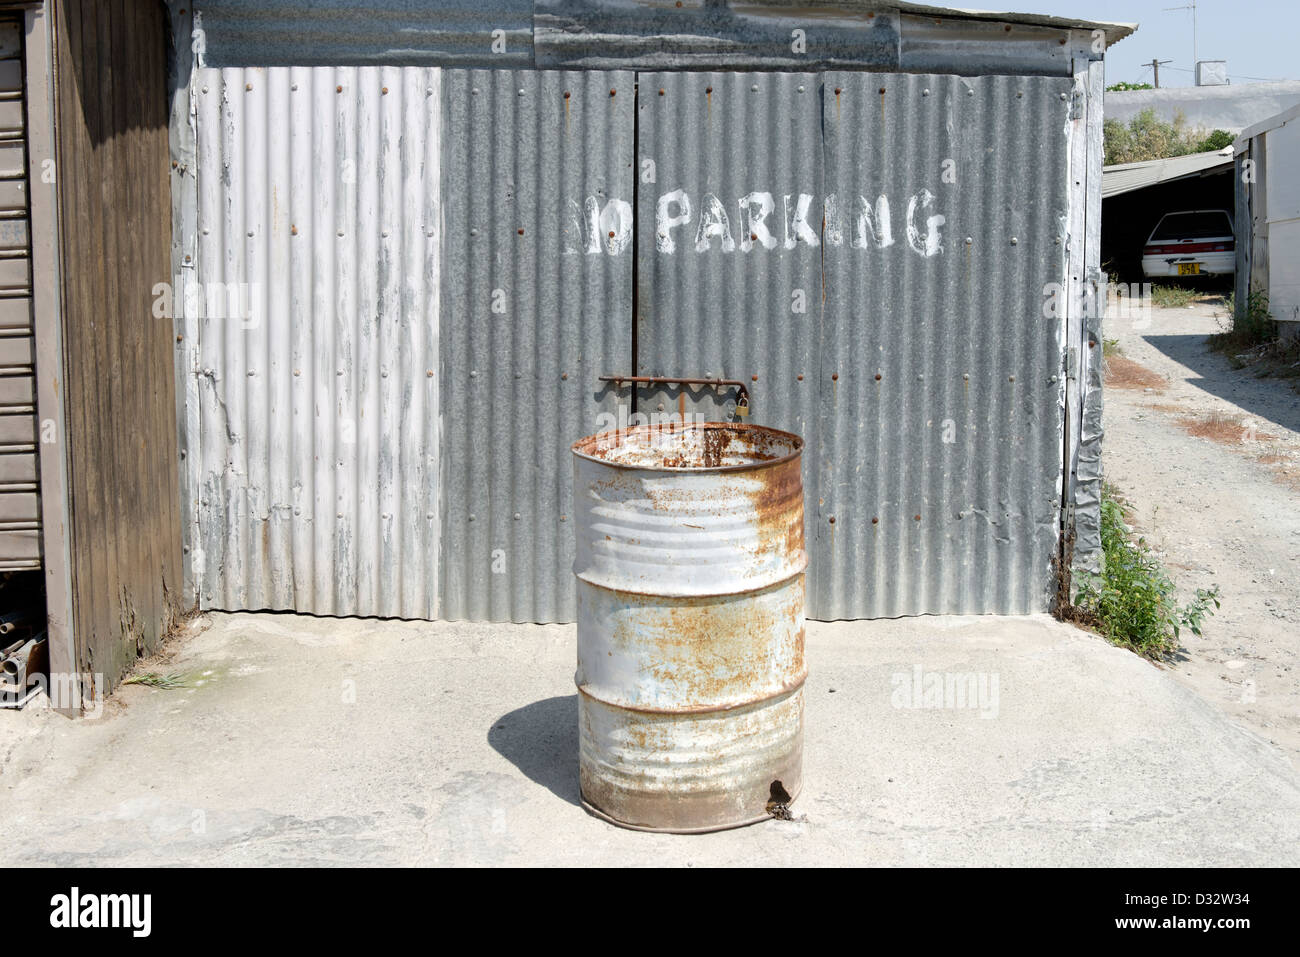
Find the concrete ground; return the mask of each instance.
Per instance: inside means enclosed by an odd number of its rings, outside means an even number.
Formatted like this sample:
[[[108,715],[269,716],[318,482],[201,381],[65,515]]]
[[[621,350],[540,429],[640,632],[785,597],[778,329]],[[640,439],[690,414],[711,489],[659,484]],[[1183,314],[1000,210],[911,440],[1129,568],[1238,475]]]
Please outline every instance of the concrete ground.
[[[109,865],[449,864],[454,865],[1260,865],[1300,863],[1300,779],[1283,755],[1152,664],[1051,618],[938,618],[809,625],[804,792],[793,810],[805,819],[698,836],[649,834],[617,829],[586,814],[578,804],[573,627],[321,619],[289,615],[213,615],[195,621],[163,669],[192,673],[203,683],[171,691],[129,685],[113,697],[100,719],[73,722],[40,708],[0,713],[0,816],[16,839],[0,844],[0,864]],[[976,675],[977,707],[913,707],[912,688],[936,675]]]

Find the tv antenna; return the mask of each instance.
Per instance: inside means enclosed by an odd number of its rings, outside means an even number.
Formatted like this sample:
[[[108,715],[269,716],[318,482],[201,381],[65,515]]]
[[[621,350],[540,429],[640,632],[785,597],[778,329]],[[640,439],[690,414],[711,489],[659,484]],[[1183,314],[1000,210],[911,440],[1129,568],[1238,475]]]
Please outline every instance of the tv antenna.
[[[1197,33],[1196,0],[1190,0],[1190,4],[1176,7],[1164,8],[1165,11],[1169,11],[1190,10],[1192,15],[1193,43],[1193,73],[1199,58],[1197,40]]]

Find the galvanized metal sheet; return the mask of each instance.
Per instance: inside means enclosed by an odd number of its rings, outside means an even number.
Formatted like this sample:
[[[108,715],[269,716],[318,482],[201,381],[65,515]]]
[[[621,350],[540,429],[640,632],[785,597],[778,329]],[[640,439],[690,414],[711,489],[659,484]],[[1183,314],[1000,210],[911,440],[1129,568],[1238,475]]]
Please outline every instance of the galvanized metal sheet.
[[[385,0],[201,0],[196,5],[195,35],[202,65],[213,67],[263,65],[388,65],[516,67],[532,65],[533,0]]]
[[[565,621],[574,619],[572,495],[569,447],[579,436],[617,424],[617,393],[599,381],[599,376],[631,361],[634,77],[629,73],[504,71],[450,71],[445,74],[444,197],[444,274],[456,278],[443,289],[443,463],[442,616],[448,619]]]
[[[822,305],[822,122],[818,75],[812,74],[655,73],[640,75],[639,120],[637,371],[641,375],[731,378],[747,382],[753,422],[805,436],[815,432]],[[636,412],[649,416],[683,413],[718,420],[735,416],[736,389],[641,389]],[[815,514],[817,446],[813,441],[802,455],[806,514]]]
[[[792,2],[736,3],[701,0],[667,3],[656,0],[623,0],[619,2],[594,2],[590,0],[535,0],[534,28],[537,65],[593,68],[811,70],[831,68],[897,69],[899,58],[899,12],[875,4],[869,9]]]
[[[198,69],[193,80],[197,111],[198,269],[180,279],[187,315],[197,315],[198,341],[189,356],[199,402],[198,433],[185,443],[189,455],[199,454],[199,554],[191,556],[204,608],[290,609],[319,614],[429,618],[437,616],[438,553],[439,72],[428,68]]]
[[[827,190],[838,210],[825,229],[844,231],[841,241],[824,243],[826,302],[820,376],[818,509],[811,513],[810,617],[822,618],[886,617],[926,613],[1026,613],[1047,609],[1062,497],[1064,324],[1048,296],[1065,278],[1069,80],[1044,78],[826,74],[823,101]]]
[[[985,13],[925,5],[857,0],[800,3],[795,0],[445,0],[435,3],[407,0],[200,0],[194,25],[201,66],[394,64],[457,67],[507,68],[820,70],[825,69],[916,70],[1069,74],[1069,61],[1057,41],[1072,29],[1103,31],[1107,45],[1131,33],[1133,26],[1034,15]],[[169,0],[175,17],[186,17],[184,0]]]
[[[1067,46],[1070,24],[1038,25],[1026,23],[1024,14],[986,14],[991,18],[985,20],[956,17],[938,17],[904,13],[900,19],[898,69],[913,72],[951,73],[972,76],[990,74],[1069,75],[1071,71],[1071,52]]]

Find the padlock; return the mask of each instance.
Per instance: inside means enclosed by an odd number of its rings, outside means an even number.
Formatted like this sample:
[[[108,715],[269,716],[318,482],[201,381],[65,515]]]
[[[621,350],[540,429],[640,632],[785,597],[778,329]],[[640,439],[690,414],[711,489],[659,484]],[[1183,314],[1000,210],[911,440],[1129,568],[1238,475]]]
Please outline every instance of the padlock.
[[[748,396],[743,393],[738,399],[735,411],[736,416],[742,418],[748,417],[750,410]]]

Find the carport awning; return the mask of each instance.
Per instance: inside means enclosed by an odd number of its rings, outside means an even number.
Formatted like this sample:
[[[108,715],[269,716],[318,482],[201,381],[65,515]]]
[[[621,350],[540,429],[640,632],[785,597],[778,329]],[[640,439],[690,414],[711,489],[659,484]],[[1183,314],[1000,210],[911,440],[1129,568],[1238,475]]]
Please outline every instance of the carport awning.
[[[1102,191],[1103,199],[1170,181],[1208,174],[1230,169],[1233,164],[1233,151],[1231,146],[1222,150],[1140,162],[1107,166],[1103,168]]]

